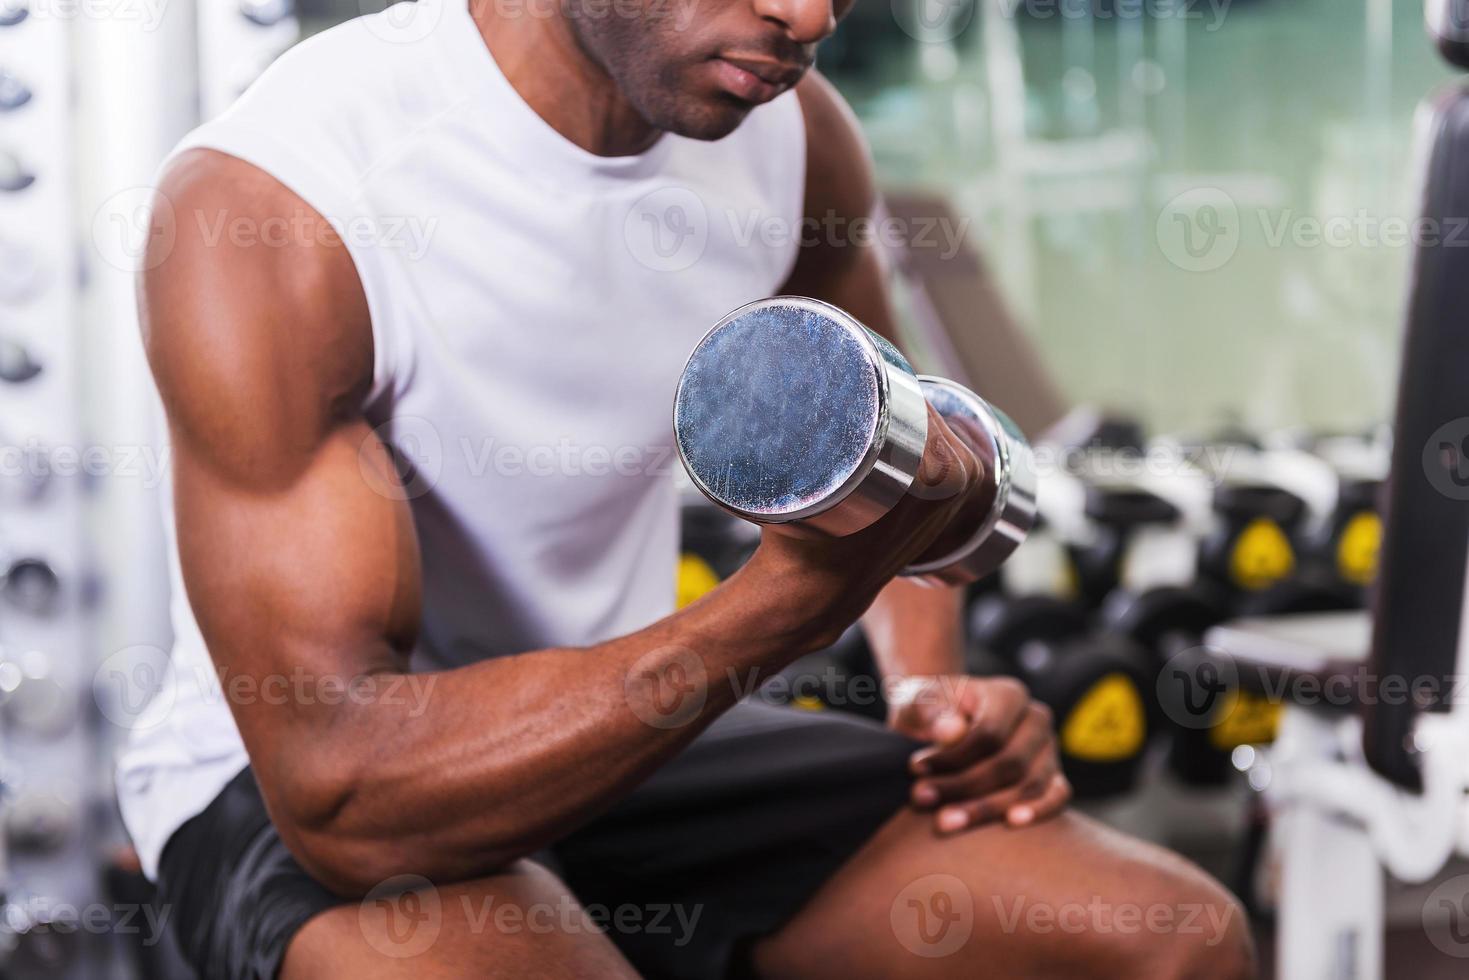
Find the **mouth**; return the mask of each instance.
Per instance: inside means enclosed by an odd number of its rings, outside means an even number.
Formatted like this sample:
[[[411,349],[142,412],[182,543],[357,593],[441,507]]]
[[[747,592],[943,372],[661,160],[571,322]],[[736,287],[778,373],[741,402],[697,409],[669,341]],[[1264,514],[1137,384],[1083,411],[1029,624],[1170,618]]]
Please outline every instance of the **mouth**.
[[[743,101],[755,104],[767,102],[791,88],[801,79],[809,68],[809,64],[796,64],[770,59],[723,55],[714,60],[715,71],[724,90]]]

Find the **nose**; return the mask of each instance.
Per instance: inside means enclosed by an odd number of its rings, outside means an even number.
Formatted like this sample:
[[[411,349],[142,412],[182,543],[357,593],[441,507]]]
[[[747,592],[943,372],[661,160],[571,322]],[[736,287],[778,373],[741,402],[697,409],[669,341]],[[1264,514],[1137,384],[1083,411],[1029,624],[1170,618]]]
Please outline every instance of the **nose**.
[[[835,30],[837,17],[832,0],[754,0],[755,11],[761,18],[778,24],[792,41],[801,44],[815,44],[830,36]]]

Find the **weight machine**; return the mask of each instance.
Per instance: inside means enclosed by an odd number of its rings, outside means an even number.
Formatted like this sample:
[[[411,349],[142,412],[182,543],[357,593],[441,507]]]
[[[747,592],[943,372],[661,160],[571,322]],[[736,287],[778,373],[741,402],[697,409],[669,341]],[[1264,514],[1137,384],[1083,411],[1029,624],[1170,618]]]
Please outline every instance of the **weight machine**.
[[[1371,612],[1238,620],[1209,632],[1214,688],[1262,686],[1283,693],[1286,704],[1279,738],[1263,757],[1270,770],[1266,797],[1275,813],[1275,843],[1281,864],[1277,975],[1292,980],[1376,980],[1384,975],[1385,871],[1402,882],[1425,883],[1441,873],[1455,854],[1469,854],[1469,719],[1459,687],[1469,663],[1465,560],[1469,560],[1469,389],[1463,380],[1469,344],[1462,317],[1469,304],[1469,250],[1454,247],[1469,205],[1469,82],[1456,81],[1435,92],[1419,108],[1416,137],[1421,213],[1413,254],[1380,571]],[[1469,958],[1469,874],[1441,882],[1423,907],[1423,928],[1433,945],[1447,956]],[[1447,60],[1469,70],[1469,0],[1427,0],[1426,19],[1430,34]]]

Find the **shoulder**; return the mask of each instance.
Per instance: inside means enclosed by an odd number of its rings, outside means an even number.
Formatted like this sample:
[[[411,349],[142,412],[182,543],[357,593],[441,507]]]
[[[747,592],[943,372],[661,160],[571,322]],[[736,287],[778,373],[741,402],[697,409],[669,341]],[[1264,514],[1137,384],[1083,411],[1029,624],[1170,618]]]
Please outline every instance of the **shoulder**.
[[[428,125],[467,100],[468,92],[445,53],[457,49],[456,39],[448,36],[455,24],[445,18],[421,36],[395,34],[380,14],[356,18],[302,41],[275,60],[229,109],[188,136],[180,147],[211,146],[322,177],[343,199],[350,198],[380,159],[399,151]],[[442,3],[424,3],[425,11],[443,7]]]
[[[153,205],[149,240],[140,287],[140,310],[146,350],[178,444],[238,475],[270,480],[269,460],[286,458],[277,451],[330,429],[359,404],[372,380],[373,344],[367,306],[354,265],[331,225],[294,192],[249,163],[214,151],[191,150],[176,157],[163,173]]]
[[[876,189],[869,149],[854,113],[842,97],[825,77],[813,70],[796,88],[803,116],[806,141],[806,213],[808,217],[833,216],[848,219],[869,216],[876,199]]]

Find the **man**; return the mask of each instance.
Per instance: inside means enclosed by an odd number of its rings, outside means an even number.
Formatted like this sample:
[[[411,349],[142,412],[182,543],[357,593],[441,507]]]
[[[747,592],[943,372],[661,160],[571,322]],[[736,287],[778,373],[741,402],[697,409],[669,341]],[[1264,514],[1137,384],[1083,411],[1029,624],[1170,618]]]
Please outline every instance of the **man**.
[[[428,1],[342,26],[289,52],[227,114],[187,139],[162,176],[140,308],[173,444],[177,643],[161,718],[138,734],[119,774],[125,816],[190,958],[205,977],[884,976],[1247,976],[1253,969],[1245,921],[1229,894],[1185,862],[1066,812],[1049,717],[1015,682],[961,677],[958,594],[893,580],[901,567],[962,537],[979,464],[935,416],[916,492],[865,532],[827,542],[766,533],[749,565],[694,605],[672,612],[677,510],[669,462],[671,398],[683,359],[705,329],[730,308],[779,291],[819,296],[888,334],[894,325],[875,252],[859,240],[801,244],[803,218],[836,228],[874,207],[872,169],[850,114],[809,65],[847,5],[811,0],[463,5],[463,0]],[[861,616],[887,678],[904,678],[889,727],[739,701],[760,678],[829,643]]]

